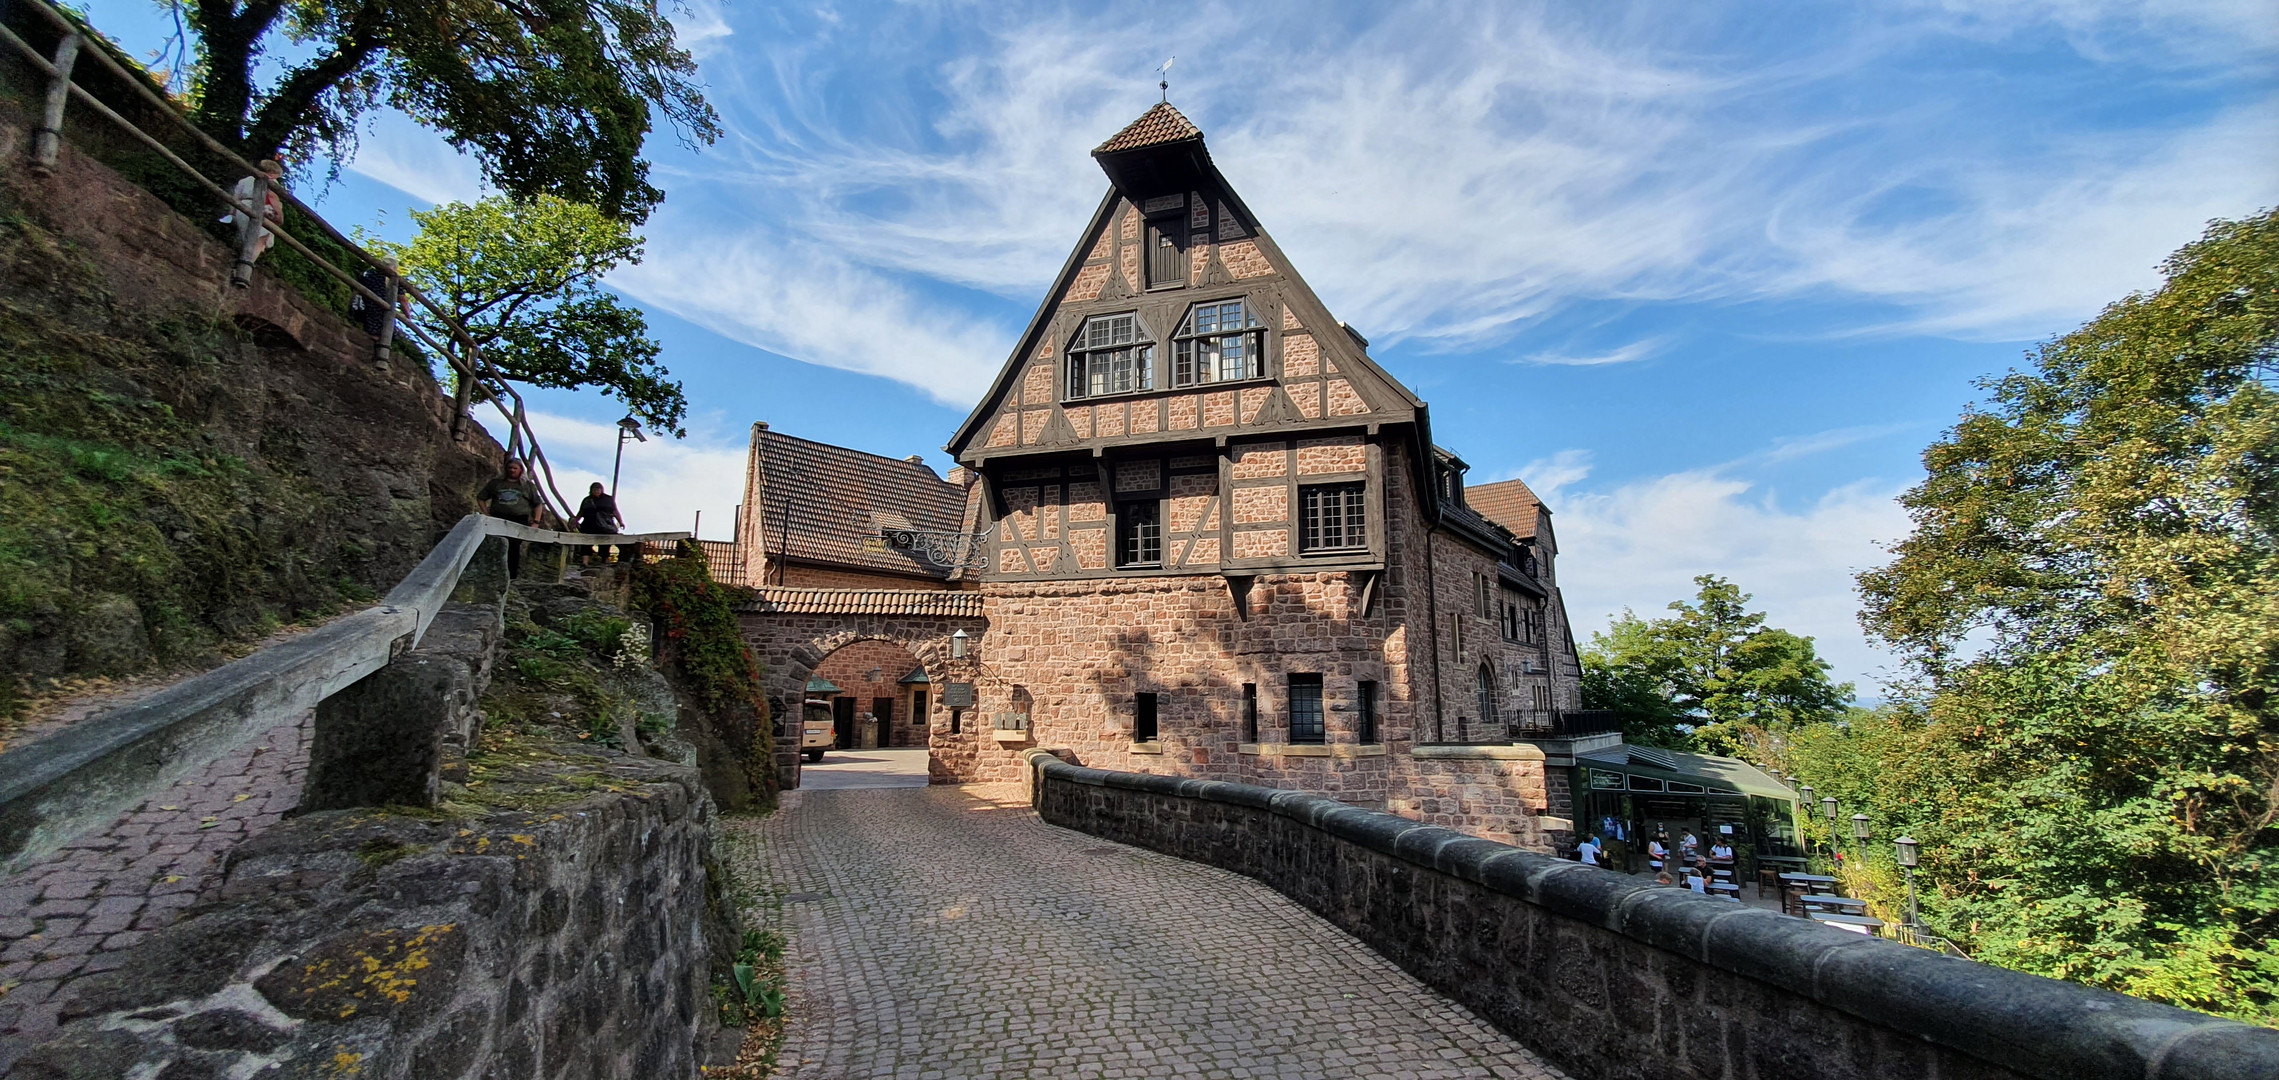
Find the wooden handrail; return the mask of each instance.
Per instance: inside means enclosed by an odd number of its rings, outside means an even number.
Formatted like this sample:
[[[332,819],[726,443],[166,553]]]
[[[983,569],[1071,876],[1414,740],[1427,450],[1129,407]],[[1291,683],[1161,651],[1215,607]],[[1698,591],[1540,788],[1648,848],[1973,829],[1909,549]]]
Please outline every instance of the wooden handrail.
[[[103,826],[258,735],[284,723],[414,648],[448,601],[483,539],[493,536],[567,546],[652,544],[690,539],[691,533],[589,534],[540,529],[480,515],[466,515],[380,603],[155,693],[141,701],[89,717],[45,738],[0,755],[0,872],[14,873],[87,831]]]

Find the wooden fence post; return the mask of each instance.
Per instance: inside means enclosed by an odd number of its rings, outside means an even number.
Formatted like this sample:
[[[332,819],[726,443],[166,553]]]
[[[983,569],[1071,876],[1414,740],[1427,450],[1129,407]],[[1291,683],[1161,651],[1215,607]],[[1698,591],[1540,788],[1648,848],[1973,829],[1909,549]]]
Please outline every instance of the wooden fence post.
[[[79,33],[68,33],[59,41],[53,62],[55,73],[48,88],[40,125],[34,137],[31,172],[44,177],[52,173],[60,151],[60,133],[74,66],[83,39]]]

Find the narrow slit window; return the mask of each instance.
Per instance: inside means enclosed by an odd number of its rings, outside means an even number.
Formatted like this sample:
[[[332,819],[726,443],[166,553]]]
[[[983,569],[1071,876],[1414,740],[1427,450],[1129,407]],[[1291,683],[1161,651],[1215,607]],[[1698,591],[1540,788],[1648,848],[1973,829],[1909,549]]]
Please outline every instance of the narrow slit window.
[[[1363,744],[1374,744],[1380,742],[1378,711],[1379,684],[1374,681],[1361,681],[1357,687],[1357,741]]]
[[[1133,741],[1145,743],[1157,741],[1159,735],[1158,722],[1158,697],[1156,693],[1144,692],[1135,695],[1135,708],[1132,733]]]
[[[1323,682],[1321,674],[1291,674],[1289,678],[1289,742],[1295,744],[1320,744],[1326,741],[1322,693]]]
[[[1240,741],[1254,744],[1259,742],[1259,705],[1256,684],[1247,683],[1242,686],[1242,708]]]

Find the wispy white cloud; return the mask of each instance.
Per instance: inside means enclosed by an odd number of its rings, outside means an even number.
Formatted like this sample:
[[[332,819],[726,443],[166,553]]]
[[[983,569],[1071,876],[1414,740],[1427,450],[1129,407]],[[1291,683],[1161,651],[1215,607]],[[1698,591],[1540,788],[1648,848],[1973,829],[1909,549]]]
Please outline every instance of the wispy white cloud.
[[[1666,343],[1661,339],[1644,339],[1604,352],[1581,353],[1563,352],[1538,352],[1509,362],[1549,366],[1572,366],[1587,367],[1626,363],[1644,359],[1659,352]]]
[[[1414,2],[1325,30],[1312,10],[1283,5],[1039,13],[1012,9],[976,19],[942,56],[905,44],[915,89],[868,80],[881,58],[863,53],[864,124],[849,124],[844,27],[821,20],[809,35],[778,33],[714,88],[736,136],[691,166],[687,178],[768,207],[770,224],[722,225],[714,202],[669,203],[651,230],[671,239],[626,286],[689,317],[804,360],[903,379],[948,400],[969,400],[1002,357],[1015,327],[974,324],[963,288],[1032,303],[1071,246],[1104,183],[1085,152],[1145,106],[1131,90],[1162,56],[1136,47],[1175,28],[1183,41],[1277,41],[1275,50],[1186,48],[1175,96],[1208,133],[1220,165],[1335,310],[1379,340],[1461,350],[1503,341],[1532,319],[1579,300],[1735,300],[1807,296],[1870,298],[1900,313],[1873,328],[1983,337],[2039,336],[2154,278],[2152,266],[2207,219],[2279,200],[2279,98],[2253,102],[2180,127],[2017,139],[1971,122],[1967,95],[1896,96],[1840,115],[1810,103],[1861,70],[1948,34],[1997,38],[2054,26],[2089,46],[2154,33],[2189,44],[2251,22],[2248,2],[2176,19],[2164,6],[2083,1],[1974,6],[1934,3],[1797,36],[1779,56],[1718,41],[1718,22],[1703,12],[1651,20],[1583,17],[1552,4],[1462,8]],[[894,348],[813,325],[881,307],[952,330],[932,348]],[[813,282],[797,304],[760,296],[786,275],[718,279],[737,251],[780,248]],[[1610,350],[1542,350],[1525,359],[1536,364],[1619,364],[1654,354],[1653,339]],[[949,40],[948,20],[922,6],[905,10],[926,45]]]
[[[1753,607],[1768,612],[1770,623],[1814,638],[1821,656],[1832,663],[1837,679],[1856,681],[1864,694],[1872,694],[1895,673],[1895,659],[1866,640],[1857,623],[1853,575],[1887,560],[1882,545],[1905,536],[1910,525],[1896,498],[1900,487],[1866,480],[1839,487],[1800,507],[1784,507],[1749,481],[1717,471],[1689,471],[1648,478],[1605,491],[1567,493],[1554,512],[1561,552],[1557,573],[1581,642],[1626,608],[1651,619],[1672,602],[1694,596],[1693,576],[1715,573],[1755,596]]]
[[[486,192],[479,168],[471,158],[454,150],[431,130],[421,127],[397,112],[376,113],[360,140],[356,155],[346,168],[431,204],[480,199]]]
[[[747,447],[713,438],[674,439],[652,435],[646,443],[627,442],[618,490],[620,509],[632,531],[669,531],[689,529],[703,514],[702,537],[727,540],[742,496]],[[552,467],[556,488],[573,504],[584,496],[591,482],[610,483],[619,430],[615,425],[532,411],[528,416]],[[486,427],[496,438],[505,435],[494,418]]]
[[[1547,457],[1531,460],[1515,471],[1490,477],[1489,482],[1519,478],[1542,500],[1556,509],[1556,498],[1561,492],[1587,478],[1593,470],[1593,455],[1586,449],[1564,449]]]

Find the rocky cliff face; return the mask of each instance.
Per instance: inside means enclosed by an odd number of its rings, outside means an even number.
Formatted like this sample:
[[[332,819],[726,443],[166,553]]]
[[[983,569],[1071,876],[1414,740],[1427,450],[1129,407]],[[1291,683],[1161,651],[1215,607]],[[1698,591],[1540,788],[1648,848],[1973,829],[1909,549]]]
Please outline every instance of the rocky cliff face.
[[[0,688],[69,674],[125,674],[154,666],[207,662],[222,647],[299,617],[371,599],[417,563],[442,528],[473,507],[472,495],[500,459],[500,448],[477,428],[454,440],[448,399],[418,358],[377,365],[362,331],[262,270],[250,290],[228,287],[229,250],[202,228],[67,140],[57,172],[42,179],[24,171],[29,126],[19,101],[0,93],[0,618]],[[0,719],[8,713],[8,690],[0,690]]]

